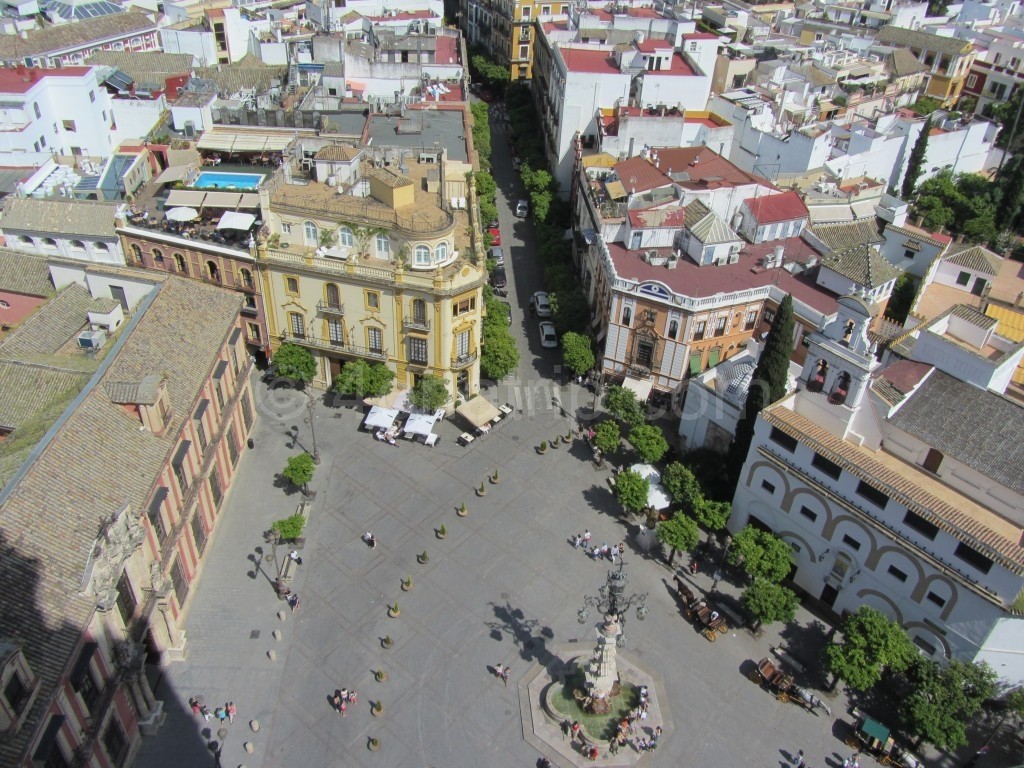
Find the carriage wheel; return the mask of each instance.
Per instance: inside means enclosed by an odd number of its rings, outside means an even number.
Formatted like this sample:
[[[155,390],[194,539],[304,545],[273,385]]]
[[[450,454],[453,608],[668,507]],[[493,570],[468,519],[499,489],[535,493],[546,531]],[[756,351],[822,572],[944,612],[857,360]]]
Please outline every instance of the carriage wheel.
[[[847,736],[844,740],[845,745],[851,747],[859,747],[860,743],[858,739],[854,736]]]
[[[717,631],[721,634],[725,635],[728,631],[728,627],[724,624],[717,627]]]
[[[784,703],[788,703],[790,700],[788,693],[783,691],[778,694],[778,700]]]
[[[755,669],[748,674],[748,678],[753,682],[760,685],[761,677],[759,671]]]
[[[705,637],[711,642],[716,642],[717,636],[713,631],[709,630],[705,630],[704,633]]]
[[[884,755],[878,760],[882,766],[890,766],[895,764],[893,760],[890,755]]]

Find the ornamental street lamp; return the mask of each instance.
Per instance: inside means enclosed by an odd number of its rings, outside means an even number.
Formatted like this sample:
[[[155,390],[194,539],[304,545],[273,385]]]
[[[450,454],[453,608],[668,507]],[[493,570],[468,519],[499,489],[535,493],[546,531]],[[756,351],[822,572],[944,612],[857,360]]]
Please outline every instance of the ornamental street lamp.
[[[606,584],[599,588],[597,596],[585,595],[583,599],[584,604],[577,613],[578,622],[583,625],[588,621],[590,614],[587,607],[595,608],[600,614],[610,619],[617,619],[623,630],[626,623],[626,615],[630,608],[635,606],[638,620],[643,621],[649,613],[645,604],[648,593],[635,593],[627,595],[626,590],[628,579],[624,571],[625,559],[620,559],[618,569],[609,571],[607,577]],[[618,647],[626,647],[627,637],[624,632],[618,636],[617,643]]]

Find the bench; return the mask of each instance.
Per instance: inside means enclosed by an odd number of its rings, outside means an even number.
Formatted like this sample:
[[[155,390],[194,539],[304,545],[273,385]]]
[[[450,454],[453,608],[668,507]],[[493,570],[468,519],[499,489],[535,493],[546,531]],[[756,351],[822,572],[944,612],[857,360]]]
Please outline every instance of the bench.
[[[290,582],[293,578],[292,569],[295,564],[291,557],[285,556],[279,570],[278,578],[278,582],[282,584]]]

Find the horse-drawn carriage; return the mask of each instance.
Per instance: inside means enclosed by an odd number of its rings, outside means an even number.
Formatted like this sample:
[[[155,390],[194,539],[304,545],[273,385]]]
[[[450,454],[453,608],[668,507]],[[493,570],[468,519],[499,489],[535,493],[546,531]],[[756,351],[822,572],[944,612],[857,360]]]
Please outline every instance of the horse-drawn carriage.
[[[769,657],[763,657],[749,675],[750,679],[766,688],[782,702],[792,702],[801,706],[809,711],[813,711],[819,708],[824,710],[828,715],[832,716],[831,709],[818,697],[806,689],[796,685],[792,675],[788,673],[777,663]]]
[[[880,722],[856,710],[852,710],[855,720],[852,733],[846,737],[845,744],[872,755],[882,766],[897,766],[901,768],[918,768],[921,764],[920,760],[910,752],[896,744],[888,728]]]
[[[675,578],[678,595],[683,605],[683,612],[686,618],[697,623],[699,630],[710,642],[714,642],[719,634],[725,634],[729,631],[725,617],[714,607],[709,604],[706,599],[696,597],[690,588],[685,584],[678,574]]]

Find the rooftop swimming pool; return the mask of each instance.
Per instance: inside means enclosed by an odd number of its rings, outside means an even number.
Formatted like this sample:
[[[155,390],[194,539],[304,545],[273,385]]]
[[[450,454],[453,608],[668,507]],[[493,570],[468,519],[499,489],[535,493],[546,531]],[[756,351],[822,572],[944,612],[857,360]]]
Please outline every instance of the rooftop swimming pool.
[[[202,171],[192,184],[192,188],[203,189],[252,190],[257,190],[264,178],[264,174],[250,174],[226,172]]]

